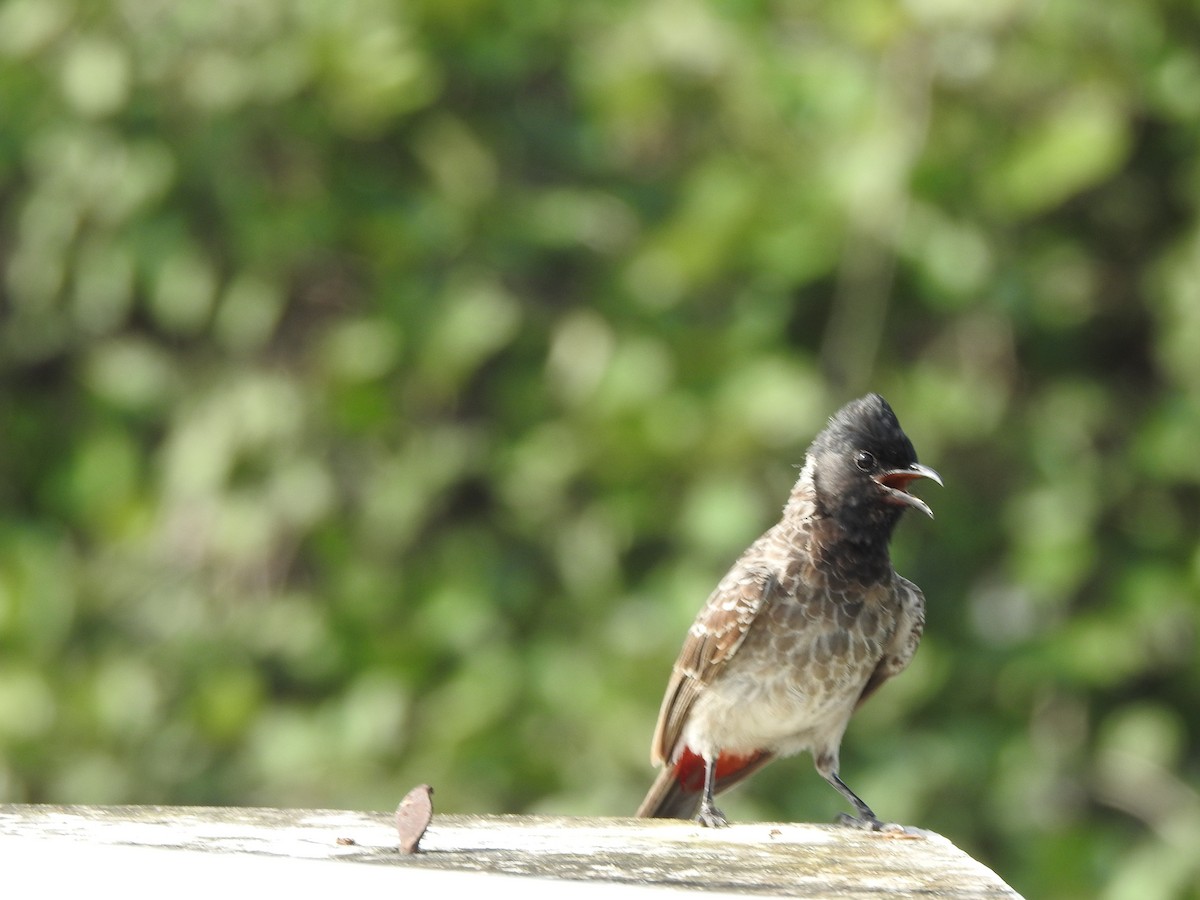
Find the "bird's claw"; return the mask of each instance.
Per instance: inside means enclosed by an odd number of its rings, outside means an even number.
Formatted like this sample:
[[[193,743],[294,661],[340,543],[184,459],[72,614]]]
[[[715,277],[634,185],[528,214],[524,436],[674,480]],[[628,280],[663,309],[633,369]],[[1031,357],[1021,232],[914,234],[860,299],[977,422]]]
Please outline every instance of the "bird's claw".
[[[714,806],[710,805],[704,805],[700,809],[696,816],[695,821],[703,827],[714,828],[728,827],[729,821],[723,812]]]
[[[847,813],[843,813],[838,816],[836,821],[839,825],[856,829],[877,832],[885,830],[889,827],[874,816],[853,816]]]

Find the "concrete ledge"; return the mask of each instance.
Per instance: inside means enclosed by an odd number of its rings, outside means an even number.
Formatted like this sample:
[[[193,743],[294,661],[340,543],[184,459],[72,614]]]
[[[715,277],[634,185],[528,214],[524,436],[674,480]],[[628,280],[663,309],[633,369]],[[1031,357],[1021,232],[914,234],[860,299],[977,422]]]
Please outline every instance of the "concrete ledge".
[[[95,889],[102,884],[123,885],[126,896],[144,883],[146,897],[167,890],[184,895],[228,891],[243,897],[262,890],[349,894],[353,890],[487,891],[491,896],[560,897],[566,880],[576,882],[569,890],[619,897],[691,893],[832,898],[925,897],[1020,900],[1019,896],[991,871],[936,834],[874,834],[836,827],[804,824],[739,824],[715,831],[676,821],[555,817],[435,815],[416,855],[400,855],[392,814],[349,811],[187,807],[104,807],[0,805],[0,855],[8,883],[37,885],[39,893]]]

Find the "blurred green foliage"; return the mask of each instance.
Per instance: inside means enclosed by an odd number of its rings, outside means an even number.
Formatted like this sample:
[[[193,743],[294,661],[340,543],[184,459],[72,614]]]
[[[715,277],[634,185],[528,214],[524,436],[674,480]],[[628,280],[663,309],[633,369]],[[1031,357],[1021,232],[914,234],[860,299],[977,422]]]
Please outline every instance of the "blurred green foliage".
[[[894,557],[928,595],[930,626],[913,668],[863,709],[845,740],[843,774],[884,816],[942,831],[1030,896],[1114,900],[1200,896],[1200,655],[1196,644],[1200,551],[1200,14],[1184,0],[985,0],[522,2],[2,0],[0,37],[0,797],[9,801],[319,805],[387,809],[415,782],[435,784],[439,810],[629,814],[651,778],[647,750],[662,687],[689,620],[732,558],[777,516],[807,442],[841,401],[870,388],[884,393],[947,488],[925,491],[939,518],[902,523]],[[774,764],[727,801],[730,815],[829,821],[842,805],[804,759]]]

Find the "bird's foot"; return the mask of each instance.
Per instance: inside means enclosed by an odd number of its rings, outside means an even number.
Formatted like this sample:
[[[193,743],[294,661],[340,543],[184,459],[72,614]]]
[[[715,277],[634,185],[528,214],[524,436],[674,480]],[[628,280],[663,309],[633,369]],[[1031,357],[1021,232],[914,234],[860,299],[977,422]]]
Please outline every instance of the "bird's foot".
[[[932,833],[923,829],[892,822],[883,822],[873,817],[856,817],[842,813],[837,820],[837,824],[848,827],[878,833],[884,836],[909,839],[926,838],[930,837]]]
[[[847,827],[874,832],[884,831],[892,827],[882,822],[872,814],[865,814],[858,816],[852,816],[846,813],[841,813],[836,820],[837,824]]]
[[[702,803],[700,808],[695,818],[695,822],[704,827],[715,828],[728,827],[729,821],[723,812],[712,804]]]

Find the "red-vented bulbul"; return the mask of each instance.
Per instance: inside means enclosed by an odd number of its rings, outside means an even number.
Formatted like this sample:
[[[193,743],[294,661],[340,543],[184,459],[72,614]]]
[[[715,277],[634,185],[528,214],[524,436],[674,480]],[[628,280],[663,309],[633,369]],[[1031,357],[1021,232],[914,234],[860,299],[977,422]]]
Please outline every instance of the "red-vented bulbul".
[[[925,620],[922,591],[894,571],[889,554],[889,538],[904,509],[913,507],[933,517],[930,508],[907,489],[917,477],[942,481],[934,470],[922,465],[887,401],[874,393],[843,406],[813,442],[780,521],[749,547],[715,589],[690,628],[666,690],[652,744],[652,760],[663,767],[637,813],[641,817],[692,817],[707,827],[728,824],[712,798],[777,757],[811,750],[817,771],[854,805],[857,815],[843,820],[876,830],[882,826],[875,814],[839,777],[839,745],[852,713],[884,682],[904,669],[916,650]]]

